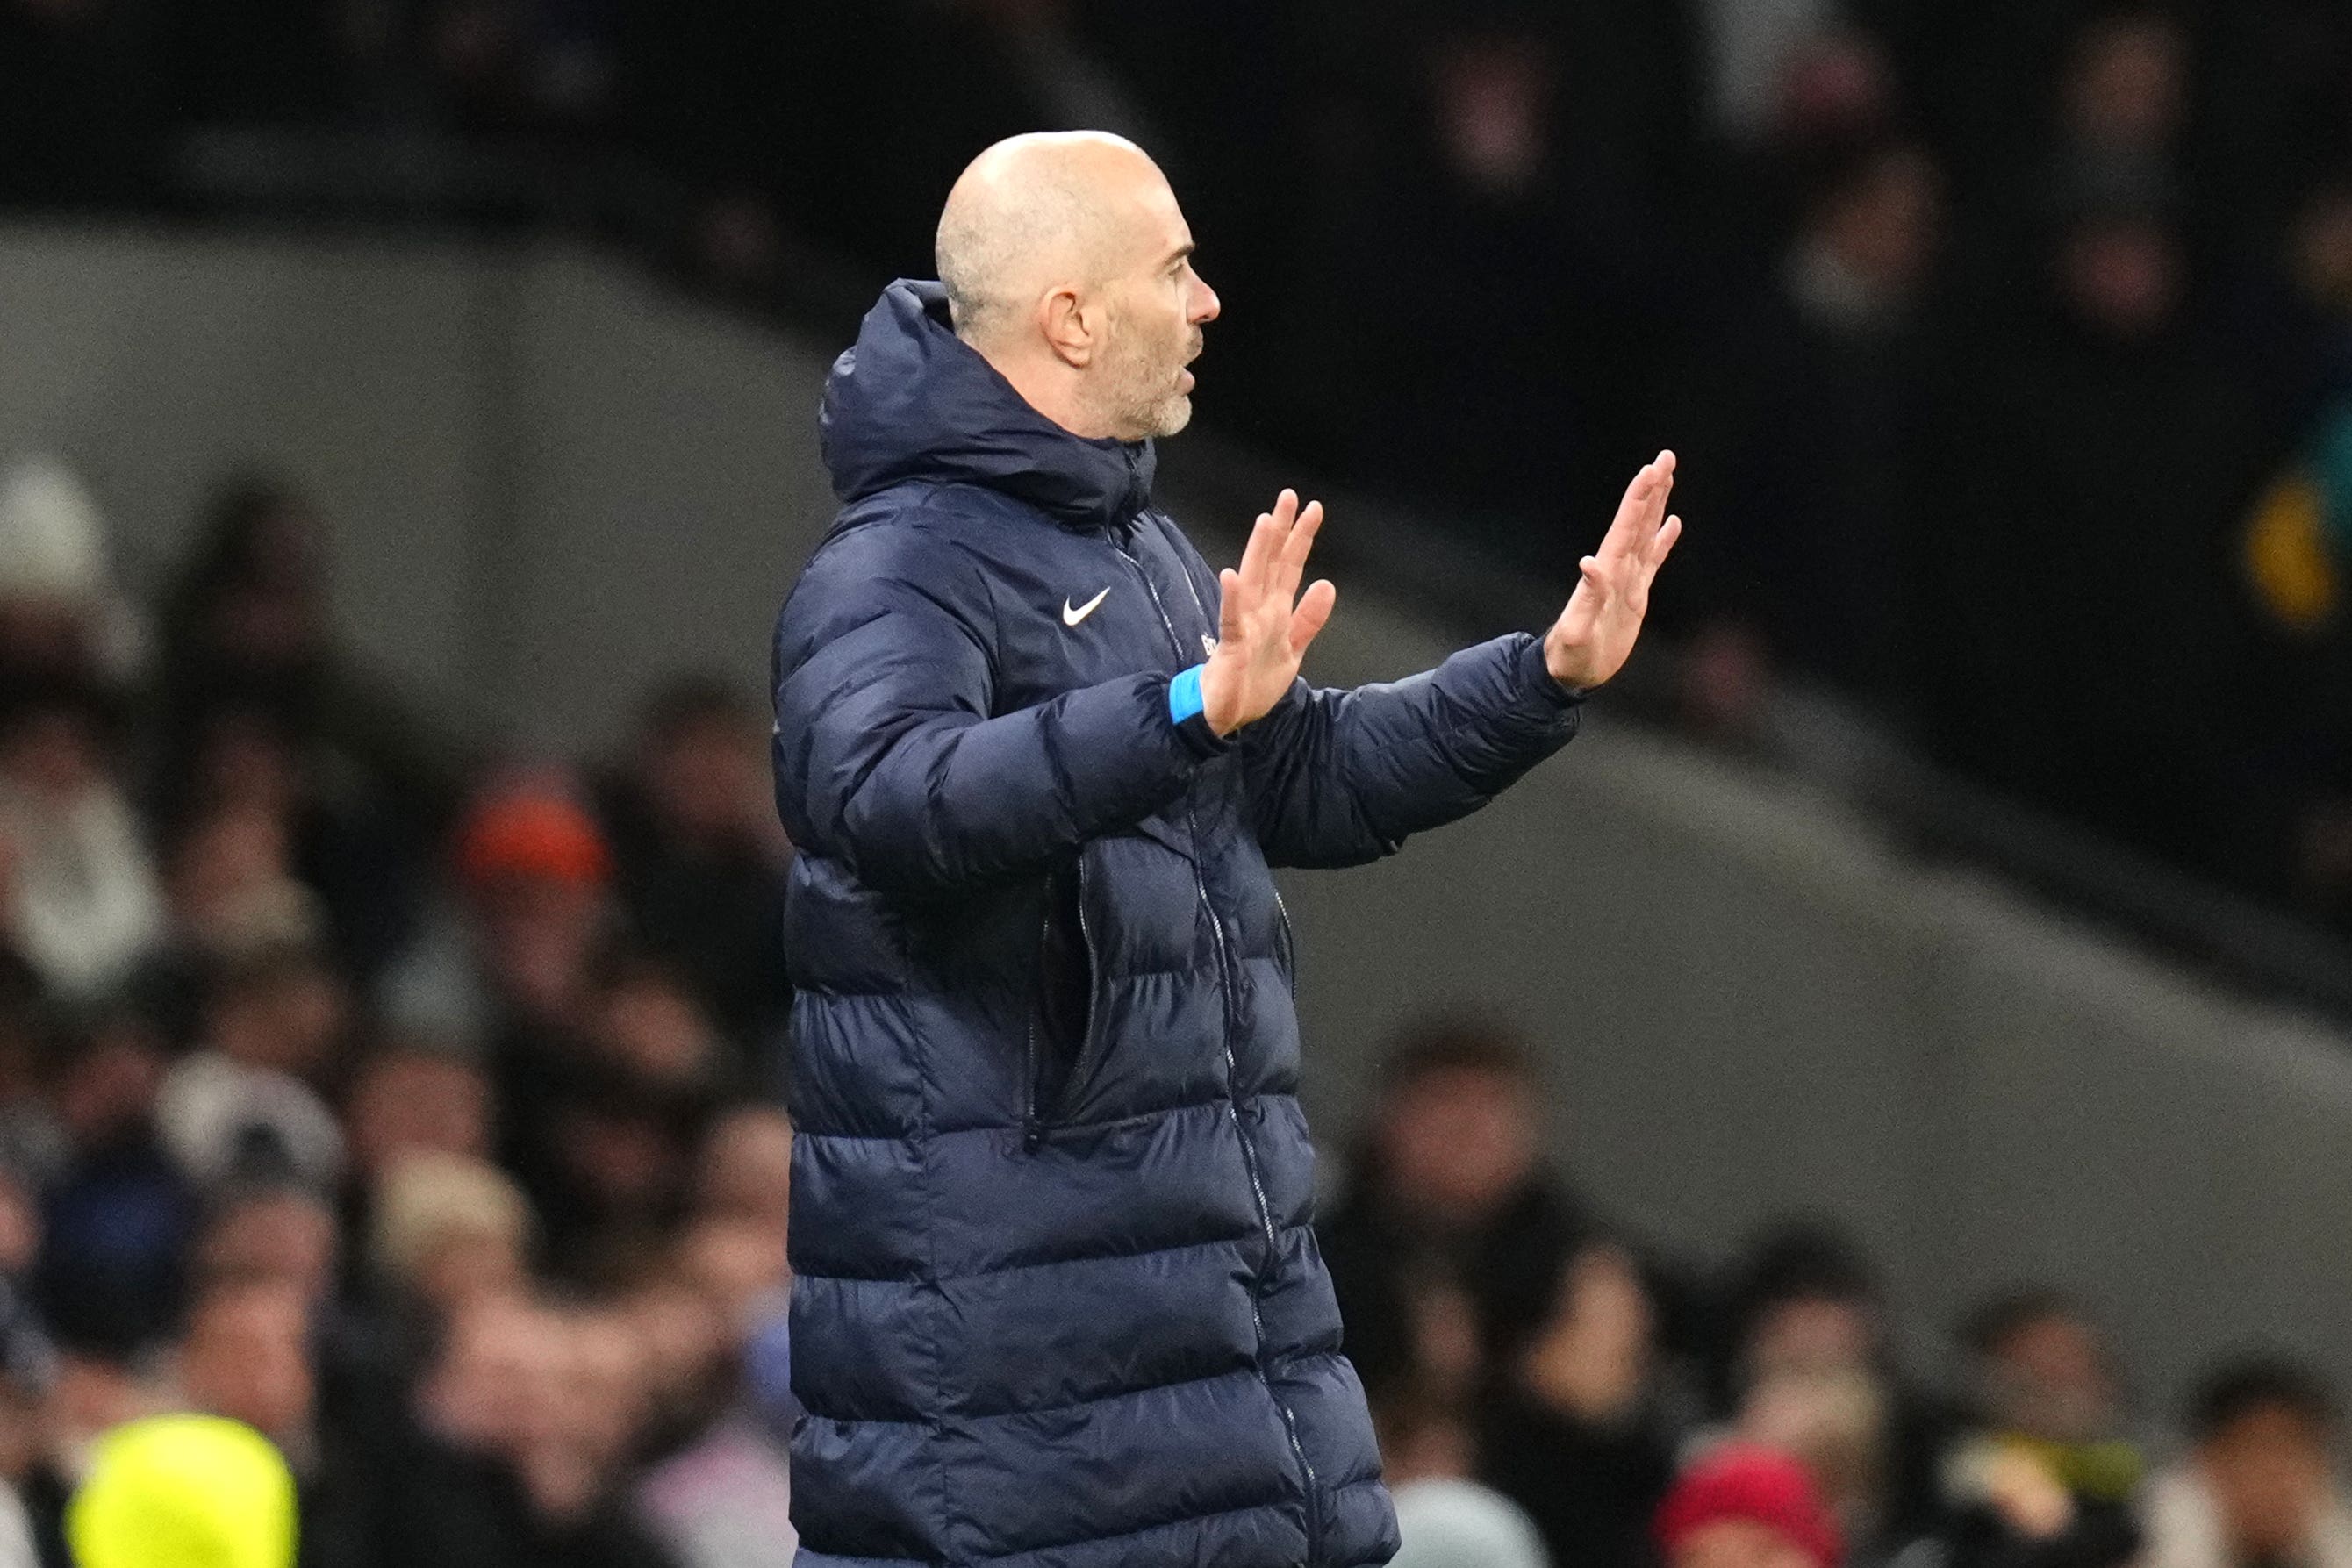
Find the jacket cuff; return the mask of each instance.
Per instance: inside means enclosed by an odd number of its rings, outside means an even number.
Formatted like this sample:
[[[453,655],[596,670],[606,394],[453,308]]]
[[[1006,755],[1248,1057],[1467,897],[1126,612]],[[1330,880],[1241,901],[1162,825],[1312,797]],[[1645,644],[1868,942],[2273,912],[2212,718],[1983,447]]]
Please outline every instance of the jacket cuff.
[[[1580,706],[1588,694],[1584,689],[1563,686],[1549,671],[1541,639],[1521,633],[1524,640],[1518,661],[1521,686],[1558,709],[1566,710]]]
[[[1206,721],[1201,687],[1203,666],[1194,665],[1171,677],[1167,689],[1169,715],[1180,736],[1196,755],[1204,758],[1220,755],[1232,747],[1232,737],[1217,736]]]

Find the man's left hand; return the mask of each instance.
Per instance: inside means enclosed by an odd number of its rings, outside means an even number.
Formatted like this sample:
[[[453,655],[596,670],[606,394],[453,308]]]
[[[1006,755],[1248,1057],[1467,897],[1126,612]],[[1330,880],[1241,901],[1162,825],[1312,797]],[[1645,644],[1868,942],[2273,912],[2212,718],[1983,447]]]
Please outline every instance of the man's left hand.
[[[1591,690],[1614,677],[1631,654],[1645,617],[1652,583],[1681,533],[1681,520],[1665,513],[1675,468],[1675,455],[1668,450],[1637,474],[1627,491],[1612,527],[1595,553],[1580,561],[1581,578],[1561,615],[1544,640],[1548,670],[1563,685],[1576,691]]]

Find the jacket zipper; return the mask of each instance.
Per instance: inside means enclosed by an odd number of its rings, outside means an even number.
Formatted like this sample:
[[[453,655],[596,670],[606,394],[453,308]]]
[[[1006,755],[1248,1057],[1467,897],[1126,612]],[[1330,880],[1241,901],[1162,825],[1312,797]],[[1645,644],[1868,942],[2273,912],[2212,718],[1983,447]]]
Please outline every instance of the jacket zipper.
[[[1196,817],[1187,798],[1186,826],[1196,850],[1192,865],[1197,897],[1209,918],[1224,1000],[1223,1052],[1228,1084],[1228,1114],[1236,1134],[1267,1251],[1265,1268],[1252,1289],[1253,1326],[1263,1355],[1265,1337],[1259,1299],[1267,1274],[1279,1264],[1280,1243],[1263,1182],[1257,1154],[1239,1113],[1238,1065],[1233,1043],[1236,1024],[1237,990],[1225,926],[1209,896],[1197,852],[1201,841]],[[1310,1564],[1321,1563],[1320,1484],[1302,1442],[1295,1411],[1276,1391],[1261,1360],[1260,1375],[1283,1420],[1288,1443],[1305,1480],[1304,1520]],[[1140,560],[1113,534],[1113,546],[1140,578],[1181,664],[1185,660],[1185,650],[1158,590]]]
[[[1097,1053],[1097,988],[1100,972],[1087,915],[1087,863],[1083,848],[1079,856],[1077,908],[1082,946],[1087,960],[1087,991],[1080,1045],[1063,1089],[1062,1104],[1066,1110],[1080,1085]]]
[[[1052,888],[1050,877],[1046,883],[1045,909],[1040,923],[1039,956],[1040,995],[1037,1005],[1031,1009],[1027,1030],[1027,1069],[1024,1083],[1025,1095],[1023,1145],[1025,1153],[1034,1155],[1043,1142],[1043,1128],[1038,1087],[1042,1065],[1041,1020],[1045,1008],[1044,988],[1051,934]]]
[[[1283,963],[1286,986],[1295,1002],[1297,990],[1295,929],[1278,885],[1274,889],[1283,945]]]
[[[1087,966],[1087,995],[1082,1018],[1081,1042],[1057,1103],[1057,1108],[1066,1107],[1096,1055],[1097,1009],[1096,991],[1098,964],[1087,912],[1087,863],[1082,850],[1078,862],[1078,921]],[[1034,1154],[1042,1145],[1045,1129],[1045,1110],[1039,1100],[1038,1084],[1043,1057],[1038,1021],[1045,1009],[1033,1009],[1028,1029],[1028,1067],[1024,1142],[1024,1151]],[[1052,905],[1049,882],[1047,911],[1042,920],[1039,950],[1041,977],[1050,943]]]

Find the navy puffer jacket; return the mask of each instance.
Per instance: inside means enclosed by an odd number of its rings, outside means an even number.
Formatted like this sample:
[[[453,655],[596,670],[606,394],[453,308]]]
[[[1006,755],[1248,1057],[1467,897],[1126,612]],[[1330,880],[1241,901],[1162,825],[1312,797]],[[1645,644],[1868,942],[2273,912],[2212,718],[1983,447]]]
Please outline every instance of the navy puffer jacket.
[[[1290,929],[1267,867],[1360,863],[1476,808],[1572,735],[1577,711],[1525,635],[1465,651],[1429,675],[1350,693],[1297,688],[1227,745],[1171,722],[1168,687],[1215,635],[1216,577],[1151,501],[1152,448],[1077,438],[1042,417],[950,330],[938,286],[901,281],[886,293],[828,383],[824,452],[845,507],[782,610],[775,647],[777,800],[796,845],[785,934],[793,980],[793,1389],[807,1412],[793,1439],[793,1501],[803,1567],[1003,1564],[1028,1568],[1282,1568],[1385,1563],[1396,1542],[1369,1420],[1309,1222],[1313,1156],[1300,1108]]]

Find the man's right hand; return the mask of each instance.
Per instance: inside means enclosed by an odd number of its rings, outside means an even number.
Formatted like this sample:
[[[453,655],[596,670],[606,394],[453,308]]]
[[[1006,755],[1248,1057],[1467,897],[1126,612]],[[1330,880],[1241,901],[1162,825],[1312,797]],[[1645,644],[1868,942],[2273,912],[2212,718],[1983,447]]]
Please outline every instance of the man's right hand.
[[[1320,501],[1308,502],[1302,511],[1297,492],[1285,488],[1271,513],[1259,515],[1239,568],[1223,570],[1219,643],[1202,673],[1202,718],[1218,736],[1225,736],[1265,715],[1286,694],[1298,675],[1304,653],[1328,620],[1337,601],[1334,584],[1319,580],[1299,594],[1306,560],[1324,516]]]

